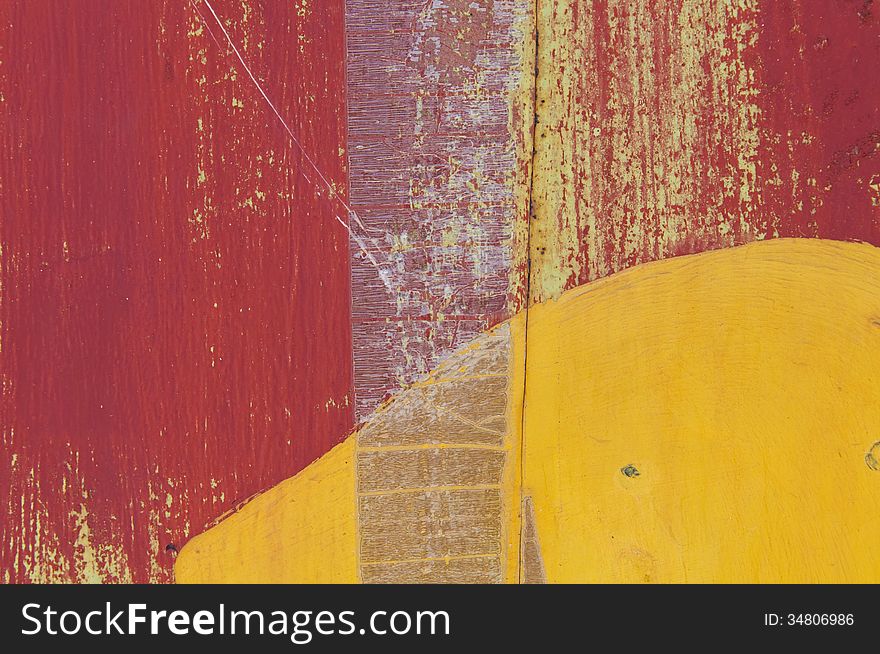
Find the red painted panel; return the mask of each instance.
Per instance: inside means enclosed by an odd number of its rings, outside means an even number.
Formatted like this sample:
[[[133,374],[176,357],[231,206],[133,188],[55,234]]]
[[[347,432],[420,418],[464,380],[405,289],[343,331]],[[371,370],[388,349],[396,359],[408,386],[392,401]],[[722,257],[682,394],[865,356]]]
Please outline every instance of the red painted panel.
[[[204,2],[120,0],[20,0],[0,7],[0,185],[2,365],[0,567],[6,580],[170,580],[173,553],[165,546],[180,543],[239,501],[297,472],[344,437],[353,422],[348,233],[335,216],[345,216],[235,57]],[[269,97],[328,180],[345,195],[344,1],[247,3],[215,0],[211,3]]]
[[[880,245],[880,59],[880,7],[872,0],[761,0],[759,18],[760,93],[757,97],[766,135],[761,144],[758,173],[767,214],[775,217],[771,224],[781,235],[863,240]]]

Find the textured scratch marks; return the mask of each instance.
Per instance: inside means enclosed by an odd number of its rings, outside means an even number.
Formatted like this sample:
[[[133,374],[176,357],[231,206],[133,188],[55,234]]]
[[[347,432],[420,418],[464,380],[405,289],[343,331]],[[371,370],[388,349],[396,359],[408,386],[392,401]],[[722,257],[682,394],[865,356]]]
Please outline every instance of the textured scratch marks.
[[[538,85],[532,255],[532,301],[555,297],[566,289],[648,260],[753,239],[750,216],[753,211],[757,138],[754,74],[747,61],[757,33],[754,2],[726,0],[681,0],[665,3],[577,0],[539,0]]]
[[[531,231],[532,302],[558,296],[562,291],[642,262],[778,236],[858,239],[880,244],[880,207],[876,188],[880,173],[880,89],[873,81],[880,58],[880,23],[870,2],[812,0],[673,0],[669,2],[630,2],[623,0],[539,0],[536,150]]]
[[[310,155],[258,80],[213,7],[208,0],[199,0],[201,5],[208,9],[216,27],[220,30],[228,46],[232,51],[246,74],[286,131],[293,145],[309,169],[302,172],[306,179],[315,184],[316,195],[320,197],[324,191],[330,201],[337,204],[337,209],[345,209],[339,214],[346,215],[346,220],[336,214],[335,220],[348,231],[354,244],[360,249],[363,255],[377,270],[386,287],[393,291],[391,284],[394,275],[385,261],[385,266],[380,265],[373,251],[376,247],[373,239],[362,233],[364,227],[356,213],[352,209],[337,187],[326,176]],[[213,33],[196,3],[191,3],[205,26],[213,37]],[[215,39],[219,48],[224,49],[223,45]],[[300,4],[300,9],[304,11],[305,7]],[[353,221],[354,225],[348,223],[349,219]]]
[[[352,426],[348,233],[336,220],[337,209],[214,25],[213,36],[189,2],[92,1],[88,2],[9,2],[0,6],[0,120],[0,226],[2,382],[0,488],[0,565],[6,581],[168,581],[172,559],[166,544],[182,545],[190,534],[247,497],[290,476],[335,444]],[[344,14],[342,1],[275,3],[211,0],[211,5],[286,122],[337,191],[345,196]]]
[[[352,204],[364,224],[365,234],[381,248],[394,270],[393,293],[384,287],[375,268],[353,246],[352,263],[355,381],[358,416],[365,417],[383,397],[425,374],[446,354],[515,311],[522,296],[525,250],[517,239],[524,239],[526,218],[524,189],[529,167],[531,113],[529,48],[533,45],[531,0],[407,0],[391,3],[378,0],[352,0],[347,3],[349,132]]]
[[[362,580],[367,583],[434,582],[485,583],[502,581],[505,519],[505,464],[509,461],[507,428],[510,351],[510,326],[505,324],[447,359],[431,377],[409,389],[378,410],[358,433],[358,512]]]

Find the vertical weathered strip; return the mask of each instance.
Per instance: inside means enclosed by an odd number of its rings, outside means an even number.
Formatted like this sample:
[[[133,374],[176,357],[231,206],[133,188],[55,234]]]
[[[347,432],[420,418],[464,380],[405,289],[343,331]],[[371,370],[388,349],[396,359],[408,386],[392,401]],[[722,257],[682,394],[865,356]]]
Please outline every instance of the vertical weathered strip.
[[[390,3],[380,0],[351,0],[347,3],[349,131],[352,205],[362,223],[352,245],[353,333],[358,416],[365,417],[386,396],[426,373],[447,354],[516,310],[524,297],[525,245],[528,170],[531,160],[533,0],[406,0]],[[360,248],[361,241],[375,249],[377,262],[391,270],[387,280]]]

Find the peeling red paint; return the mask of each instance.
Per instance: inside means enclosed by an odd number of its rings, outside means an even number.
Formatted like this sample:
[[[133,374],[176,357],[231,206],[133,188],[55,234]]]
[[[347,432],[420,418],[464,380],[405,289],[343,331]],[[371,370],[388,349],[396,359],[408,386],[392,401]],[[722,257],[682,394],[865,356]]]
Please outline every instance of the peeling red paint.
[[[531,226],[531,302],[557,297],[564,290],[649,261],[775,237],[819,237],[880,242],[880,87],[874,81],[880,62],[880,19],[871,0],[683,0],[637,3],[620,0],[539,0],[538,92],[533,222]]]
[[[2,425],[0,567],[5,581],[168,581],[171,574],[170,542],[178,545],[241,500],[292,475],[341,439],[352,425],[348,233],[334,216],[343,216],[227,46],[201,1],[57,1],[4,2],[0,11],[0,117],[2,288]],[[212,4],[263,86],[325,175],[345,194],[344,2],[248,3],[214,0]]]
[[[766,214],[774,217],[770,226],[781,236],[815,236],[834,239],[859,240],[880,244],[880,197],[872,186],[880,183],[880,84],[876,83],[880,66],[880,6],[872,0],[839,0],[835,3],[821,0],[762,0],[760,9],[758,45],[761,92],[758,97],[764,131],[758,168]]]

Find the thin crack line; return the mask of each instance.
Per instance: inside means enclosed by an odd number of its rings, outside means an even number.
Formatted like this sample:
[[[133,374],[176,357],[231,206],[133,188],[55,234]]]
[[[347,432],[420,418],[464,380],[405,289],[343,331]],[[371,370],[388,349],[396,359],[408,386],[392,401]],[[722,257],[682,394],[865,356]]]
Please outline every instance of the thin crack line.
[[[210,12],[246,73],[263,98],[269,106],[305,159],[318,176],[331,195],[347,210],[350,220],[354,220],[358,227],[366,233],[368,231],[356,212],[336,190],[307,152],[253,73],[214,9],[209,0],[201,0]],[[391,281],[392,271],[390,261],[381,266],[362,238],[356,234],[349,224],[344,221],[334,212],[334,217],[347,231],[369,261],[377,270],[382,281],[389,292],[394,293],[395,289]],[[202,16],[194,2],[190,1],[197,13]],[[213,34],[209,28],[209,33]]]
[[[519,546],[517,568],[517,582],[522,585],[523,579],[523,527],[524,523],[523,506],[525,498],[523,485],[525,472],[526,397],[527,391],[529,323],[530,306],[532,301],[532,254],[531,247],[532,223],[534,216],[534,191],[536,175],[535,160],[537,153],[538,93],[540,29],[539,31],[541,0],[534,0],[534,44],[535,48],[532,99],[532,144],[528,188],[528,228],[526,236],[526,296],[524,314],[523,361],[523,386],[521,400],[519,463]]]

